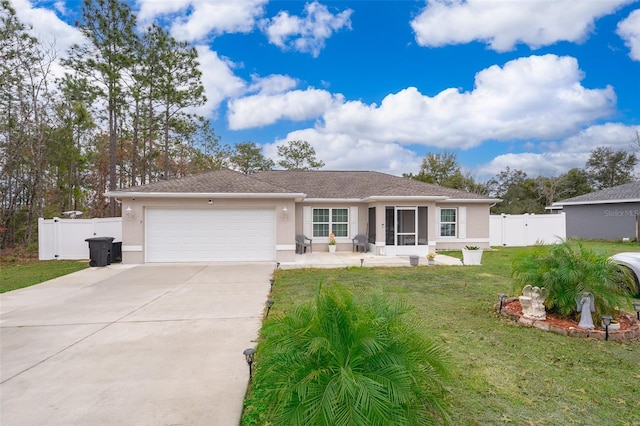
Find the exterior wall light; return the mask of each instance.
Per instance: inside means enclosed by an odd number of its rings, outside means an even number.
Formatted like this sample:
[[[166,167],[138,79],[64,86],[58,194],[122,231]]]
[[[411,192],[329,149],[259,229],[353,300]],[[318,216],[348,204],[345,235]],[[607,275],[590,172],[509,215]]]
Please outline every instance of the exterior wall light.
[[[134,218],[135,214],[131,206],[128,206],[125,210],[125,214],[127,218],[131,220],[132,219]]]
[[[286,206],[282,208],[282,218],[283,220],[287,220],[288,218],[288,210]]]

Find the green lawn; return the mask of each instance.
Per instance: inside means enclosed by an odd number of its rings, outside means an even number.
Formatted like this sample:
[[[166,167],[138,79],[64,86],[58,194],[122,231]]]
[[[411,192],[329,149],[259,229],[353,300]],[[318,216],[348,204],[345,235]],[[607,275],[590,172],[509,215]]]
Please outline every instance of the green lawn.
[[[518,326],[506,319],[498,317],[492,308],[499,293],[513,294],[510,274],[512,258],[526,248],[499,248],[483,254],[483,266],[424,266],[401,268],[365,268],[319,269],[277,271],[272,296],[275,302],[270,315],[284,312],[294,304],[311,299],[319,283],[340,283],[358,291],[381,291],[410,301],[424,322],[424,335],[447,346],[453,366],[454,380],[449,397],[454,425],[485,425],[504,424],[527,425],[640,425],[640,342],[609,342],[565,337],[557,334]],[[258,399],[250,389],[247,398],[243,424],[269,424]],[[593,247],[607,255],[623,251],[640,251],[640,245],[587,242],[586,246]]]
[[[13,261],[3,261],[0,267],[0,293],[1,293],[33,285],[89,267],[89,262],[85,260],[80,261],[76,260],[54,260],[48,261],[26,260],[17,260]]]

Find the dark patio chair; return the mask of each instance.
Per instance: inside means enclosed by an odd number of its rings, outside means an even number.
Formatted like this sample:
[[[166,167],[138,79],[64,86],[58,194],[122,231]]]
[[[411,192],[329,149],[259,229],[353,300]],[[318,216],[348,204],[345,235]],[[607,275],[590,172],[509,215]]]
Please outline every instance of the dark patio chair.
[[[362,249],[363,252],[367,252],[369,247],[368,246],[368,239],[367,235],[363,234],[357,234],[352,240],[352,251],[355,252],[359,252],[359,248],[363,248]]]
[[[312,252],[312,239],[309,238],[304,235],[300,234],[299,234],[295,236],[296,242],[296,254],[303,254],[307,251],[306,250],[308,246],[310,252]]]

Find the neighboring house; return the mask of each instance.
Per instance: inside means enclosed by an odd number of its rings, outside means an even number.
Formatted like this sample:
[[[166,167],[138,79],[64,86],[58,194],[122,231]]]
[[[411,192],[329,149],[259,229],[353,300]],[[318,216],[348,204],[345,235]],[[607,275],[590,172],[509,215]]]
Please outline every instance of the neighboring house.
[[[562,208],[566,215],[566,237],[572,237],[591,239],[620,240],[624,238],[637,239],[640,226],[639,220],[640,210],[640,182],[634,182],[590,193],[553,203],[552,208]]]
[[[437,249],[459,249],[467,245],[489,247],[489,207],[500,200],[377,172],[358,171],[268,171],[245,175],[227,169],[125,189],[106,193],[123,204],[123,263],[218,261],[275,261],[286,262],[295,260],[295,235],[303,234],[312,239],[312,251],[328,251],[329,232],[334,232],[339,251],[352,251],[352,237],[358,234],[367,234],[370,251],[378,255],[424,255]]]

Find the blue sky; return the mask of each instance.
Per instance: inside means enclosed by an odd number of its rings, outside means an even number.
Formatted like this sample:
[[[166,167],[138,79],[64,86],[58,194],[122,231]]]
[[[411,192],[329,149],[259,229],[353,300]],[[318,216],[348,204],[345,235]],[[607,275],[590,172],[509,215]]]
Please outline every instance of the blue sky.
[[[291,140],[308,140],[327,170],[376,170],[398,175],[418,171],[426,152],[454,152],[465,169],[479,180],[486,180],[506,167],[525,170],[530,176],[553,176],[584,165],[592,149],[601,145],[630,151],[640,127],[640,2],[627,0],[421,1],[388,1],[140,0],[131,3],[142,27],[154,21],[162,23],[177,39],[189,41],[198,48],[208,103],[197,111],[210,118],[223,144],[251,141],[264,145],[264,154],[275,159],[277,146]],[[69,25],[77,19],[81,2],[11,0],[23,22],[31,23],[42,40],[55,40],[62,53],[72,42],[83,42],[80,34]]]

